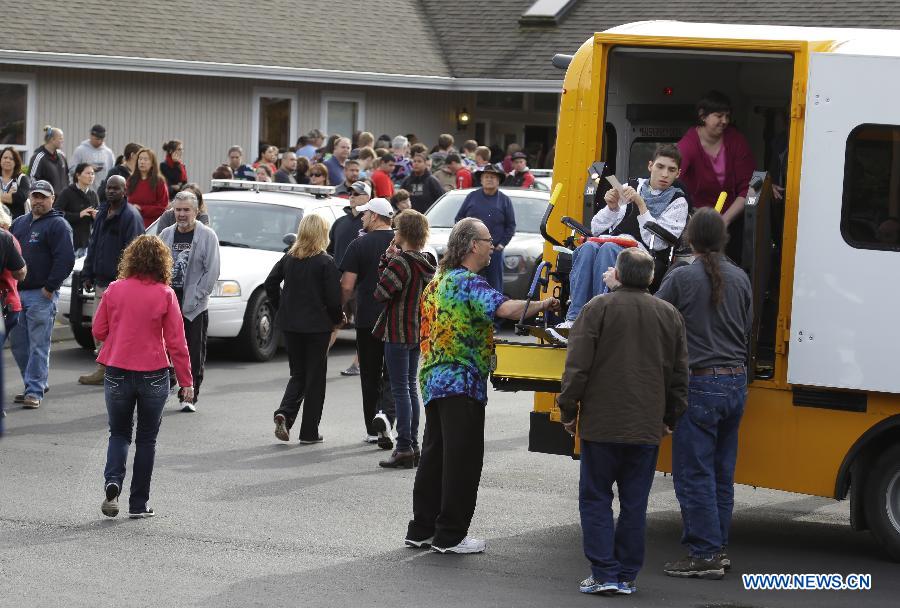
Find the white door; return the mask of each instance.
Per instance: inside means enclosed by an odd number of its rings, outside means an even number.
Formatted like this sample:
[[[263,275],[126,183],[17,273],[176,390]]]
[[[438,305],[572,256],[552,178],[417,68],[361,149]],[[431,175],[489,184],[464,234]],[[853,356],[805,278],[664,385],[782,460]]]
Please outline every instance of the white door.
[[[796,384],[900,393],[900,325],[897,321],[900,303],[900,163],[900,79],[893,77],[900,69],[900,58],[859,57],[847,55],[815,54],[811,56],[803,153],[787,381]]]

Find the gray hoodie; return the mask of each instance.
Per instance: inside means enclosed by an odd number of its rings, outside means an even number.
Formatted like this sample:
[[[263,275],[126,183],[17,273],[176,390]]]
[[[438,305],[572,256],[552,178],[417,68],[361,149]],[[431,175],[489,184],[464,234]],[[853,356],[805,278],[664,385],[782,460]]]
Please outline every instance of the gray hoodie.
[[[70,181],[74,183],[74,175],[76,166],[81,163],[89,163],[93,165],[95,169],[95,178],[93,183],[91,189],[97,192],[101,183],[105,180],[109,171],[115,164],[115,156],[112,150],[104,143],[98,148],[92,147],[89,139],[83,141],[74,151],[69,160],[69,171]]]

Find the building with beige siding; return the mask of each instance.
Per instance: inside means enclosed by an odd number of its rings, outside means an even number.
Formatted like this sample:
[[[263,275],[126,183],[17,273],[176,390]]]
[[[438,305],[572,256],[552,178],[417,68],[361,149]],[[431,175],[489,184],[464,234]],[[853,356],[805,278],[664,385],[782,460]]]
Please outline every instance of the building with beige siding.
[[[262,5],[235,0],[157,0],[152,6],[114,0],[100,5],[83,1],[32,0],[20,8],[14,24],[0,36],[0,145],[15,145],[26,157],[42,143],[40,128],[47,123],[65,130],[67,153],[87,137],[91,124],[102,123],[109,129],[107,142],[118,154],[130,140],[161,150],[163,140],[183,139],[189,178],[203,183],[234,143],[243,146],[248,161],[254,160],[260,141],[286,149],[311,128],[350,135],[356,129],[391,135],[414,133],[429,146],[444,132],[503,148],[515,141],[543,160],[555,140],[555,121],[562,74],[549,64],[554,53],[573,53],[594,31],[647,18],[827,26],[900,27],[900,2],[763,1],[725,4],[713,9],[701,2],[562,0],[498,0],[488,3],[465,0],[392,0],[318,3],[271,0]],[[469,124],[459,122],[465,112]]]

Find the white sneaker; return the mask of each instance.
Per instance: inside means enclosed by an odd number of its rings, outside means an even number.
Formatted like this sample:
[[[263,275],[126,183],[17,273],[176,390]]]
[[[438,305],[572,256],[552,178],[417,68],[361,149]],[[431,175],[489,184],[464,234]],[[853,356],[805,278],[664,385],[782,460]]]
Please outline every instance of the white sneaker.
[[[378,438],[377,442],[380,448],[387,450],[393,449],[392,427],[387,416],[383,411],[379,411],[374,417],[372,421],[372,428],[378,432]]]
[[[567,337],[558,332],[555,328],[549,328],[545,331],[551,338],[555,342],[562,345],[567,345],[568,341]]]
[[[562,322],[555,325],[555,328],[560,329],[570,329],[574,326],[574,321],[572,320],[566,320]]]
[[[378,442],[379,438],[377,435],[367,435],[369,434],[365,435],[362,441],[367,444],[374,444]]]
[[[180,403],[182,412],[196,412],[196,405],[190,402],[183,401]]]
[[[455,546],[447,548],[443,548],[432,545],[432,550],[442,554],[472,554],[485,552],[486,546],[486,541],[466,536],[460,543]]]

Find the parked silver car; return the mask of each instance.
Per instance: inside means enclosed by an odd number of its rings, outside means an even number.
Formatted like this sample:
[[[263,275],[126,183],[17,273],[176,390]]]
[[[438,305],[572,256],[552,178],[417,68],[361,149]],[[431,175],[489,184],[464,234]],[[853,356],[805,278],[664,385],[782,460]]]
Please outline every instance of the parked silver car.
[[[536,266],[542,258],[544,241],[540,233],[540,223],[549,202],[550,193],[536,190],[508,189],[501,189],[511,200],[514,208],[517,229],[515,235],[505,250],[504,285],[504,293],[510,297],[520,299],[526,297]],[[450,232],[454,224],[455,217],[466,197],[473,189],[448,191],[430,207],[426,213],[431,229],[431,235],[428,243],[436,250],[439,258],[443,255]]]

